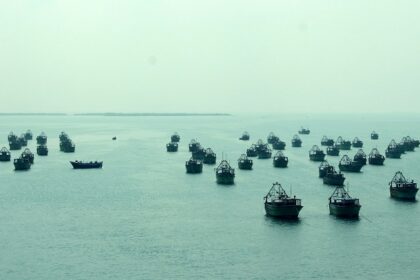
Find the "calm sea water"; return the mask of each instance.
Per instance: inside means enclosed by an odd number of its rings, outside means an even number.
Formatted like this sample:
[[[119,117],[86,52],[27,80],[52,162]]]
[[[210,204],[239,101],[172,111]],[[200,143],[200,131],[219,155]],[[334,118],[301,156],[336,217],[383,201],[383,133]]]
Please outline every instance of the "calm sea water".
[[[384,167],[365,166],[361,174],[346,174],[352,196],[360,198],[362,206],[360,219],[356,221],[339,220],[329,215],[327,199],[334,190],[318,179],[318,163],[309,162],[308,151],[314,143],[319,145],[323,134],[335,139],[340,135],[351,141],[356,135],[364,141],[366,153],[376,146],[382,154],[392,137],[398,140],[407,135],[420,139],[420,116],[326,116],[256,115],[251,116],[195,117],[150,117],[0,116],[0,145],[7,145],[7,134],[12,130],[19,134],[31,128],[35,136],[44,130],[48,136],[49,157],[37,157],[30,172],[14,172],[12,163],[0,163],[0,279],[283,279],[418,279],[420,272],[420,208],[419,203],[405,203],[389,199],[388,183],[396,171],[401,170],[408,177],[419,180],[420,152],[406,153],[401,160],[386,159]],[[205,166],[201,175],[186,175],[184,163],[190,156],[187,143],[196,137],[203,146],[214,148],[220,161],[222,154],[236,167],[236,159],[259,138],[265,139],[271,130],[287,143],[286,153],[290,161],[288,169],[274,169],[271,160],[254,160],[254,171],[238,171],[234,186],[220,186],[215,183],[214,166]],[[286,189],[301,198],[304,206],[298,222],[283,222],[265,217],[263,198],[275,180],[281,182]],[[68,160],[104,160],[103,170],[72,170]],[[64,129],[76,143],[76,154],[59,153],[58,136]],[[165,152],[165,145],[174,130],[181,134],[180,151],[172,154]],[[301,125],[311,129],[311,134],[303,137],[303,148],[291,148],[290,141]],[[252,141],[242,142],[237,140],[244,129],[250,132]],[[369,135],[374,128],[380,135],[380,141],[371,141]],[[339,157],[326,157],[331,163],[338,164]],[[29,143],[30,150],[36,152],[35,140]],[[17,157],[21,152],[13,151],[12,156]],[[353,157],[356,148],[347,153]],[[117,135],[118,141],[110,140]]]

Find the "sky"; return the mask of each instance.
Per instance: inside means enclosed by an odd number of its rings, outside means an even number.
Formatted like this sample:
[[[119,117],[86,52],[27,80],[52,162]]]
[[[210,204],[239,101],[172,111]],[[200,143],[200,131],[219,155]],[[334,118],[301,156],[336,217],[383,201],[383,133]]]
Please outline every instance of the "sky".
[[[327,0],[257,0],[253,1],[241,0],[178,0],[174,1],[152,0],[0,0],[0,112],[75,112],[150,112],[303,113],[338,112],[355,113],[420,112],[420,1]]]

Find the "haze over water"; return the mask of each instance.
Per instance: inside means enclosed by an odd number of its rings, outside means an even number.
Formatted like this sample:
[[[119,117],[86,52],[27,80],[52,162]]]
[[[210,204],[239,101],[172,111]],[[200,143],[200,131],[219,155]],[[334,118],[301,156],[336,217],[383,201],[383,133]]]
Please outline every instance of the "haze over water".
[[[419,139],[419,115],[266,115],[241,115],[210,117],[170,117],[0,116],[0,146],[7,145],[7,134],[12,130],[19,134],[31,128],[35,136],[44,130],[48,136],[49,156],[35,158],[35,163],[29,172],[14,172],[12,163],[0,163],[0,279],[7,279],[221,279],[280,279],[287,273],[287,279],[417,279],[419,273],[419,203],[406,203],[389,199],[388,183],[396,171],[401,170],[405,175],[418,181],[419,151],[405,154],[400,160],[386,159],[384,167],[366,165],[360,174],[345,174],[351,196],[361,198],[361,218],[356,221],[343,221],[329,215],[327,200],[333,190],[318,178],[318,163],[309,162],[308,150],[325,135],[335,139],[340,136],[351,141],[356,136],[365,142],[364,149],[367,153],[376,146],[382,154],[390,141],[408,135]],[[204,147],[211,147],[217,154],[219,162],[223,154],[236,169],[235,186],[220,186],[215,183],[214,166],[205,166],[202,175],[186,175],[184,163],[189,158],[188,143],[193,138],[198,139]],[[264,141],[271,130],[287,143],[285,154],[290,161],[288,169],[275,169],[271,160],[254,160],[254,171],[237,170],[236,160],[249,146],[261,137]],[[286,189],[302,199],[303,208],[298,222],[282,222],[265,216],[263,198],[274,181],[279,181]],[[104,160],[103,170],[72,170],[68,160]],[[59,153],[58,134],[65,130],[76,143],[76,154]],[[302,136],[303,148],[291,148],[290,141],[301,125],[311,129],[311,135]],[[182,136],[178,153],[166,153],[165,146],[174,130]],[[237,139],[245,129],[251,133],[251,142],[242,142]],[[380,136],[378,141],[369,140],[371,130],[376,130]],[[327,157],[328,162],[337,165],[339,157]],[[36,148],[35,139],[28,146],[33,152]],[[12,151],[12,158],[17,157],[21,151]],[[347,153],[353,157],[356,148]],[[117,135],[117,141],[110,140]]]

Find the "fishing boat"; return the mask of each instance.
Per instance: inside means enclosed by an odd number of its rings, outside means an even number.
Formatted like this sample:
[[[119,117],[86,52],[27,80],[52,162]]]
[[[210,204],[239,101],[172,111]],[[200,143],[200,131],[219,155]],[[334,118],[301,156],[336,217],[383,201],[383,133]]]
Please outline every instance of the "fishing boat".
[[[361,149],[359,149],[355,155],[353,159],[355,161],[357,161],[361,163],[362,165],[366,165],[367,161],[367,157],[363,150]]]
[[[21,155],[22,158],[27,159],[30,163],[31,164],[35,163],[34,162],[34,154],[29,150],[31,149],[26,148],[22,154]]]
[[[45,133],[43,131],[41,134],[36,137],[37,144],[39,145],[43,145],[47,144],[47,137]]]
[[[339,163],[339,167],[340,171],[351,172],[360,172],[363,166],[360,162],[356,161],[352,161],[347,155],[344,155],[341,159]]]
[[[250,136],[248,132],[246,131],[244,131],[240,138],[239,139],[239,140],[246,141],[250,140]]]
[[[47,156],[48,154],[48,149],[46,145],[38,145],[37,148],[37,154],[40,156]]]
[[[115,136],[113,137],[112,138],[113,141],[117,140],[117,137]]]
[[[306,129],[302,127],[301,128],[298,132],[300,134],[305,135],[309,135],[310,134],[310,130],[308,129]]]
[[[14,166],[16,171],[20,171],[29,170],[31,166],[31,165],[30,161],[26,158],[18,157],[20,158],[14,159]]]
[[[267,142],[268,144],[272,144],[278,140],[280,139],[272,132],[271,131],[267,138]]]
[[[21,142],[18,140],[12,140],[14,141],[9,141],[9,149],[12,150],[20,150],[22,147]]]
[[[178,133],[176,132],[172,135],[171,136],[171,142],[178,142],[180,141],[180,137]]]
[[[68,139],[65,141],[60,142],[60,151],[61,151],[65,153],[74,153],[75,151],[75,144],[71,141],[73,140]]]
[[[405,136],[407,137],[403,137],[401,141],[403,143],[405,150],[406,151],[407,151],[411,152],[415,150],[415,144],[413,140],[412,140],[410,136]]]
[[[215,169],[217,184],[230,185],[234,184],[235,172],[234,168],[232,168],[226,160],[222,160],[218,167],[216,168]]]
[[[9,150],[5,147],[3,147],[0,151],[0,162],[7,162],[11,160],[11,155]]]
[[[374,140],[378,140],[379,138],[379,134],[374,131],[371,133],[371,139]]]
[[[309,152],[309,157],[311,161],[324,161],[326,155],[325,155],[324,151],[323,151],[316,145],[314,145]]]
[[[196,150],[192,152],[192,158],[194,159],[201,160],[201,162],[204,158],[206,151],[206,149],[200,146],[200,147],[196,149]]]
[[[286,146],[286,143],[285,142],[280,140],[279,138],[278,140],[272,143],[272,148],[275,150],[284,150]]]
[[[186,169],[186,173],[194,174],[201,173],[202,173],[203,165],[202,161],[200,160],[198,160],[191,158],[185,163]]]
[[[22,134],[18,139],[18,140],[20,143],[22,147],[26,147],[28,143],[28,141],[25,137],[25,134]]]
[[[416,139],[412,139],[413,143],[416,149],[417,148],[420,146],[420,140]]]
[[[215,164],[216,162],[216,154],[211,148],[207,148],[205,151],[205,153],[203,159],[203,163],[206,164]]]
[[[70,161],[70,162],[74,169],[87,169],[102,168],[103,164],[103,162],[93,161],[95,162],[89,161],[91,162],[86,162],[75,160],[77,161]]]
[[[303,207],[301,204],[301,200],[295,197],[289,197],[285,191],[282,187],[280,183],[275,182],[267,194],[264,198],[265,202],[264,204],[266,213],[267,216],[278,217],[276,218],[294,219],[298,218],[299,213]]]
[[[339,136],[336,141],[335,144],[340,150],[350,150],[351,148],[351,142],[347,140],[345,140],[340,136]]]
[[[176,142],[169,142],[171,143],[167,143],[166,146],[167,152],[177,152],[178,150],[178,143]]]
[[[26,140],[31,140],[33,139],[33,135],[31,131],[31,130],[28,129],[25,133],[24,136]]]
[[[352,198],[346,190],[342,187],[336,187],[333,193],[329,199],[329,206],[330,214],[338,217],[347,218],[358,218],[361,206],[358,198]]]
[[[363,146],[363,141],[362,141],[357,137],[355,137],[352,142],[352,147],[357,148],[362,148]]]
[[[272,154],[272,150],[268,147],[268,144],[266,144],[263,148],[258,151],[258,159],[267,159],[271,158]]]
[[[190,152],[194,152],[201,148],[201,146],[199,142],[197,140],[193,139],[192,139],[189,144],[189,150]]]
[[[375,147],[370,153],[368,159],[369,164],[372,165],[383,165],[384,161],[385,161],[385,157],[379,153],[379,152]]]
[[[18,136],[13,133],[13,131],[11,131],[8,136],[8,140],[9,142],[16,141],[18,140]]]
[[[329,161],[324,160],[319,166],[319,178],[323,178],[326,174],[327,173],[327,169],[331,166],[328,162]]]
[[[262,139],[258,139],[257,144],[256,142],[255,147],[258,153],[261,150],[265,149],[268,145],[268,143],[264,143]]]
[[[334,144],[334,140],[330,138],[326,137],[328,136],[323,136],[323,138],[321,140],[321,146],[333,146]]]
[[[63,132],[60,133],[59,138],[60,142],[62,142],[66,141],[70,139],[68,135],[68,134],[63,131]]]
[[[257,148],[255,144],[254,144],[252,145],[251,146],[251,147],[247,149],[246,154],[249,157],[257,157],[258,155],[258,153]]]
[[[248,158],[246,154],[242,154],[238,160],[238,168],[242,170],[252,170],[253,164],[253,163],[252,159]]]
[[[398,171],[394,176],[390,183],[389,182],[390,192],[390,196],[393,198],[404,200],[409,200],[414,201],[416,198],[416,194],[418,191],[417,184],[413,180],[409,181],[404,177],[401,171]]]
[[[401,150],[398,146],[398,144],[394,141],[396,140],[392,140],[385,151],[385,154],[386,158],[396,159],[400,159],[401,157]]]
[[[332,156],[339,156],[340,151],[338,147],[334,145],[332,146],[328,146],[326,150],[327,155]]]
[[[344,175],[340,172],[337,172],[333,166],[329,166],[325,168],[325,174],[322,178],[323,180],[323,184],[333,186],[343,186],[344,184],[345,179]]]
[[[294,147],[301,147],[302,145],[302,141],[298,135],[294,135],[291,142],[293,148]]]
[[[278,151],[275,155],[273,159],[273,166],[277,168],[286,168],[288,165],[288,157],[287,157],[280,151]]]

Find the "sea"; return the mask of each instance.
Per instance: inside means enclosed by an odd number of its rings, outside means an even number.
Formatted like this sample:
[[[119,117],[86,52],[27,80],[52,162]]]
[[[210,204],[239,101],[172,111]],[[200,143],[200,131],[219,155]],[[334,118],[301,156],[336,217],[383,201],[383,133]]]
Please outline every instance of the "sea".
[[[399,142],[404,135],[420,139],[420,115],[410,114],[234,114],[215,116],[84,116],[66,115],[50,116],[0,115],[0,146],[6,146],[10,130],[19,135],[30,128],[36,138],[43,130],[48,137],[49,156],[35,156],[35,162],[29,171],[15,172],[12,162],[0,162],[0,279],[269,279],[420,279],[420,206],[418,202],[402,202],[390,198],[388,184],[397,171],[418,182],[420,178],[420,150],[406,153],[401,159],[386,159],[384,166],[365,166],[360,173],[345,173],[346,182],[350,195],[359,199],[362,206],[359,220],[345,220],[329,215],[328,200],[335,188],[323,184],[318,177],[318,163],[309,161],[308,153],[313,145],[319,145],[323,135],[335,139],[340,136],[351,141],[358,136],[364,143],[363,149],[367,154],[375,147],[383,154],[392,138]],[[217,153],[217,163],[226,158],[236,170],[235,185],[225,186],[216,184],[214,165],[205,165],[202,174],[186,174],[185,163],[191,155],[187,147],[191,139],[196,139],[205,148],[210,147]],[[272,159],[254,159],[253,171],[238,170],[237,160],[251,144],[260,139],[266,140],[271,131],[287,143],[284,154],[289,157],[289,168],[273,168]],[[264,198],[274,182],[280,182],[286,191],[302,199],[303,208],[297,221],[283,221],[265,216]],[[67,154],[59,151],[59,133],[66,132],[76,144],[76,152]],[[103,161],[103,169],[73,170],[70,160]],[[178,153],[168,153],[165,146],[175,130],[181,137]],[[301,135],[302,148],[292,148],[290,141],[302,126],[311,130],[310,135]],[[244,130],[251,134],[250,142],[238,140]],[[327,156],[327,161],[337,167],[340,157]],[[36,153],[36,140],[31,140],[27,147]],[[379,140],[370,140],[372,130],[379,132]],[[353,157],[357,149],[339,152]],[[12,151],[12,158],[18,158],[22,151]]]

